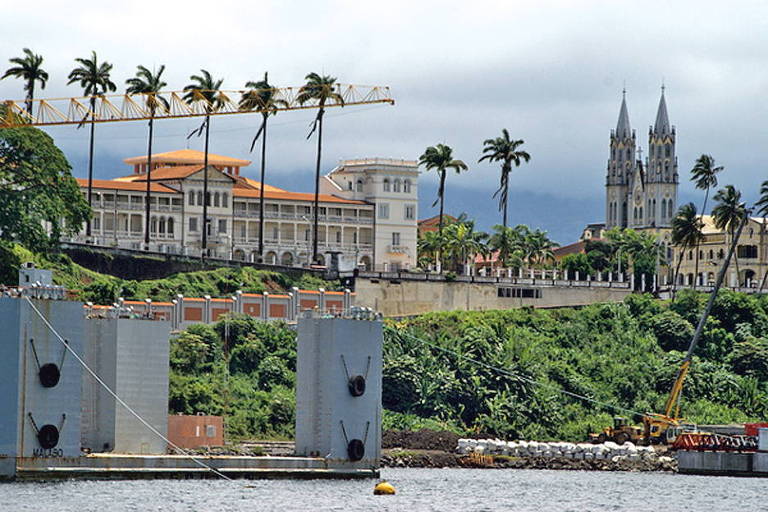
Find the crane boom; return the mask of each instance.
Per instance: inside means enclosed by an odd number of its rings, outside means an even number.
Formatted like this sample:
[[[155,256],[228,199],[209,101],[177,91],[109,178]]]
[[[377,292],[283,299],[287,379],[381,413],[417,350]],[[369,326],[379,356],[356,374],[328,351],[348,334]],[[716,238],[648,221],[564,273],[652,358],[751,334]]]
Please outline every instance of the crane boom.
[[[199,117],[210,115],[223,115],[257,113],[264,112],[260,108],[246,109],[241,108],[239,102],[243,94],[255,94],[267,90],[250,89],[242,90],[212,91],[217,101],[210,103],[204,95],[198,95],[195,102],[184,99],[185,91],[171,91],[155,93],[118,94],[32,100],[32,108],[28,110],[26,104],[27,100],[7,100],[1,103],[6,108],[0,108],[0,127],[74,125],[93,122],[97,123]],[[389,87],[342,84],[336,84],[334,90],[339,96],[331,96],[321,106],[315,98],[304,102],[299,101],[302,87],[276,88],[269,90],[277,101],[276,106],[269,111],[280,111],[339,107],[372,104],[395,104]],[[150,104],[156,108],[150,110]]]
[[[700,318],[687,352],[684,358],[669,396],[665,405],[665,416],[672,417],[672,411],[679,402],[679,399],[685,378],[690,368],[694,351],[700,339],[704,326],[709,315],[715,299],[724,279],[732,257],[737,245],[743,229],[749,217],[748,213],[746,213],[739,226],[730,246],[725,259],[718,273],[715,285],[709,297],[705,308]],[[678,418],[679,410],[675,412],[674,418]]]

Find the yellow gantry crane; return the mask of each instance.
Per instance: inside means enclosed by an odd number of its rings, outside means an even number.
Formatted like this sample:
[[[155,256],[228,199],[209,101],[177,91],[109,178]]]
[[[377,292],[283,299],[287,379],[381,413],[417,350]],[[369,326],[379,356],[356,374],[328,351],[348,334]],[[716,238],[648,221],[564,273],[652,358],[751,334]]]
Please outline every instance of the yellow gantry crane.
[[[152,93],[118,94],[46,99],[22,100],[7,100],[0,105],[0,128],[27,126],[39,127],[150,120],[150,149],[152,124],[155,120],[261,113],[275,113],[281,111],[316,109],[376,104],[394,104],[389,87],[345,84],[329,84],[324,86],[308,86],[262,89],[207,91],[196,90],[190,100],[187,91],[173,91]],[[255,108],[243,108],[240,101],[247,97],[270,97],[272,100],[267,108],[260,108],[257,101]],[[145,249],[149,246],[150,182],[147,178],[145,233]],[[322,101],[313,95],[302,94],[309,88],[317,92],[318,87],[328,87],[328,93]],[[89,174],[88,198],[90,203],[91,179]],[[204,253],[206,248],[204,227],[203,248]],[[204,212],[207,212],[207,200],[204,204]],[[317,210],[317,192],[314,205]]]
[[[188,91],[173,91],[153,93],[119,94],[31,100],[32,112],[27,109],[27,100],[7,100],[3,102],[5,108],[0,110],[0,127],[75,125],[94,122],[99,123],[183,118],[254,113],[261,113],[266,111],[258,108],[244,109],[240,107],[240,100],[244,94],[273,93],[275,100],[283,100],[268,108],[270,112],[378,104],[394,104],[389,87],[341,84],[334,84],[333,88],[338,97],[330,96],[322,106],[315,98],[301,104],[297,99],[303,87],[276,88],[269,90],[248,89],[240,90],[214,91],[216,102],[209,102],[205,94],[196,95],[196,101],[189,102],[183,97]]]

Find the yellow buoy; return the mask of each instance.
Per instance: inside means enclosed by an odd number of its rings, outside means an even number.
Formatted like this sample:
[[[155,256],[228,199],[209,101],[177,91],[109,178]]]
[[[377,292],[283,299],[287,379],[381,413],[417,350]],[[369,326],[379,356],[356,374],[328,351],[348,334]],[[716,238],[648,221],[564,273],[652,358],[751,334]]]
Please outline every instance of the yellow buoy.
[[[384,481],[377,484],[374,489],[374,495],[394,495],[396,492],[394,487],[389,483]]]

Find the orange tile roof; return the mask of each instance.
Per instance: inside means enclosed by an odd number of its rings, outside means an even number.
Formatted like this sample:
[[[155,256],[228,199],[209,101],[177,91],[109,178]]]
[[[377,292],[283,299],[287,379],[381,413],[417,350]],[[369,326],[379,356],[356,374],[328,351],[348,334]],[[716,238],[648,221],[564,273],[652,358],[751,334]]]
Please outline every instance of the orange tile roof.
[[[202,170],[203,166],[201,165],[190,165],[188,166],[172,166],[153,169],[151,175],[151,181],[157,181],[179,179],[185,178]],[[131,181],[146,181],[146,174],[137,174],[132,177]],[[127,180],[128,177],[122,178]]]
[[[275,192],[265,189],[264,193],[264,197],[268,199],[302,201],[314,202],[314,193],[309,193],[287,192],[288,191]],[[336,196],[325,194],[319,194],[319,201],[323,203],[333,203],[356,204],[363,205],[370,204],[363,201],[355,200],[348,200]],[[234,197],[257,198],[261,195],[259,190],[255,190],[240,188],[234,188],[233,193]]]
[[[242,176],[236,177],[237,180],[236,187],[241,187],[245,185],[260,190],[262,186],[262,183],[258,181]],[[266,184],[265,183],[264,188],[265,192],[286,192],[286,190]]]
[[[133,182],[109,180],[93,180],[93,188],[97,189],[114,190],[121,190],[142,192],[146,192],[146,182],[141,183],[137,182]],[[164,193],[179,194],[179,192],[162,184],[152,183],[150,186],[150,191],[156,193]],[[76,178],[78,185],[82,188],[87,188],[89,180],[81,178]]]
[[[191,164],[203,164],[205,153],[197,150],[184,149],[151,155],[153,162],[164,163]],[[243,167],[250,165],[251,161],[214,154],[209,152],[208,155],[208,164],[213,165]],[[141,164],[147,162],[147,155],[126,158],[124,162],[130,165]]]

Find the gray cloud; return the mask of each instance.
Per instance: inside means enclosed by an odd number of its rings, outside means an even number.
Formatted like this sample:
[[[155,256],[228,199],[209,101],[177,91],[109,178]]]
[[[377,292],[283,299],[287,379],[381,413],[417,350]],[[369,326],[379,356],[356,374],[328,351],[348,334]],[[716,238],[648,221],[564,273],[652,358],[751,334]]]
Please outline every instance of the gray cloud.
[[[73,58],[94,50],[115,64],[115,80],[122,85],[140,63],[150,67],[166,63],[169,88],[180,89],[201,66],[226,79],[224,87],[237,88],[267,70],[278,85],[299,85],[308,71],[329,72],[344,82],[391,85],[398,103],[394,107],[350,108],[328,113],[324,166],[330,168],[341,158],[370,155],[416,158],[427,145],[445,141],[472,167],[467,175],[451,177],[449,187],[473,197],[490,196],[496,184],[496,167],[477,163],[483,139],[494,136],[504,127],[524,141],[534,160],[514,173],[513,187],[554,199],[550,204],[532,204],[527,207],[569,217],[570,226],[595,220],[601,209],[572,208],[577,204],[602,203],[609,130],[615,125],[622,87],[626,81],[631,121],[643,146],[655,114],[661,79],[665,79],[671,120],[678,127],[678,153],[685,197],[693,193],[685,172],[700,153],[709,152],[728,168],[722,182],[732,182],[754,196],[758,182],[768,177],[760,149],[766,145],[764,93],[768,80],[762,57],[768,42],[768,8],[760,1],[726,3],[685,1],[673,2],[532,1],[422,2],[389,1],[385,4],[345,1],[217,2],[214,14],[202,2],[157,2],[148,12],[145,2],[127,2],[116,8],[106,4],[38,2],[32,15],[26,5],[4,6],[1,64],[27,46],[44,55],[51,78],[45,96],[76,95],[77,88],[64,86]],[[278,182],[289,176],[294,188],[310,190],[314,145],[304,140],[311,112],[279,114],[271,131],[270,166]],[[128,123],[98,128],[98,172],[103,178],[125,173],[122,158],[145,152],[145,124]],[[216,118],[212,151],[246,157],[255,118]],[[49,129],[82,176],[87,134],[69,128]],[[156,149],[160,151],[183,147],[194,121],[158,122]],[[21,84],[12,80],[0,81],[0,98],[22,98]],[[484,225],[494,224],[496,213],[489,200],[485,208],[467,204]],[[428,172],[422,178],[427,186],[435,179]],[[577,237],[577,228],[561,236]]]

